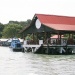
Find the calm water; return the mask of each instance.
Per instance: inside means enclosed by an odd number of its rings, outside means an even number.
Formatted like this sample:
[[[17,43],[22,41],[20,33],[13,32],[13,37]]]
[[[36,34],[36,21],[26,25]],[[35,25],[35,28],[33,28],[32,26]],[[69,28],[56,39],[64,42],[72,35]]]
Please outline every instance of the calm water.
[[[17,52],[13,52],[10,48],[6,47],[0,47],[0,75],[75,75],[75,55],[45,55],[39,54],[27,53]]]

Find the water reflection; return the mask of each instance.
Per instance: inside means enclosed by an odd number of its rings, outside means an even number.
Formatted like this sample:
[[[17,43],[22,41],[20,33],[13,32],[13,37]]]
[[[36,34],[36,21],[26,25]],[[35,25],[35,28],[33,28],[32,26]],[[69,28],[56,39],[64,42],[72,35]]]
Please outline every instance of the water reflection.
[[[10,48],[6,47],[0,47],[0,75],[75,75],[75,70],[74,72],[75,68],[75,55],[45,55],[39,54],[27,53],[17,52],[13,52]]]

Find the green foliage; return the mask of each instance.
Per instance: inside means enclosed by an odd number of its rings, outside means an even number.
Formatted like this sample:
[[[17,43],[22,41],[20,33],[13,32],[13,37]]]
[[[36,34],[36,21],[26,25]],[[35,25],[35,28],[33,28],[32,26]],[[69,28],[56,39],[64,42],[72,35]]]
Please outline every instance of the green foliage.
[[[2,36],[2,32],[4,28],[4,26],[1,22],[0,25],[0,39]]]
[[[25,39],[26,40],[31,40],[31,35],[28,34]]]
[[[19,37],[18,31],[19,32],[22,28],[22,26],[18,24],[8,24],[10,25],[6,25],[3,31],[3,37],[8,38]]]
[[[11,38],[15,36],[18,37],[20,37],[22,35],[18,33],[20,32],[20,31],[27,26],[30,25],[31,21],[29,18],[27,21],[19,21],[21,22],[15,21],[9,21],[9,23],[8,24],[4,24],[4,25],[0,23],[0,38],[3,37],[7,38]]]
[[[0,23],[0,31],[3,31],[4,27],[4,25]]]
[[[9,24],[19,24],[23,27],[24,27],[30,24],[31,22],[31,20],[29,19],[26,21],[19,21],[21,22],[15,21],[9,21],[8,25]]]

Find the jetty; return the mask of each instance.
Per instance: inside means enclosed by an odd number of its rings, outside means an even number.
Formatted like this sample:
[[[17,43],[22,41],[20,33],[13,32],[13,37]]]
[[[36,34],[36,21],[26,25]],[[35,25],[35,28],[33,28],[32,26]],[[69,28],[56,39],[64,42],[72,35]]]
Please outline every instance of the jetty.
[[[24,38],[24,44],[23,44],[25,51],[30,51],[35,53],[44,54],[71,54],[75,53],[75,37],[74,39],[75,33],[75,17],[63,16],[54,15],[40,14],[35,14],[33,17],[33,18],[30,25],[22,30],[20,31],[20,35],[21,33],[23,40]],[[26,36],[27,36],[31,37],[29,36],[32,35],[32,39],[31,40],[27,39],[29,40],[26,40]],[[58,37],[55,37],[56,36]]]

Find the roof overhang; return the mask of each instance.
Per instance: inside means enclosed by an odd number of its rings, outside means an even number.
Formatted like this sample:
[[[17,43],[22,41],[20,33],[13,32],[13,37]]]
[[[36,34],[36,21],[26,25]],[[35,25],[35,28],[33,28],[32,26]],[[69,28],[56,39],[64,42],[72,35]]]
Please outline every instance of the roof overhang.
[[[51,24],[43,23],[44,25],[55,30],[62,31],[74,31],[75,33],[75,25],[71,25],[59,24]]]

